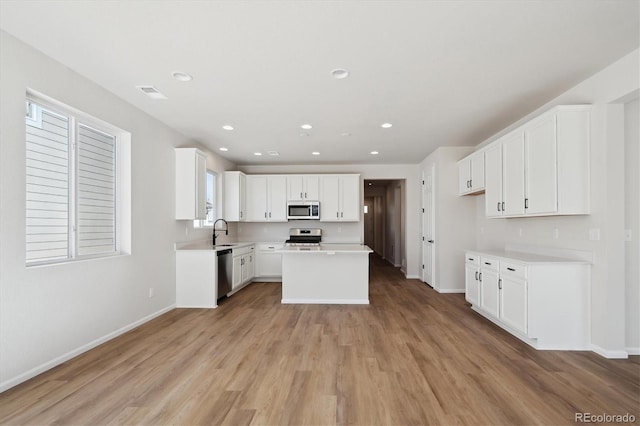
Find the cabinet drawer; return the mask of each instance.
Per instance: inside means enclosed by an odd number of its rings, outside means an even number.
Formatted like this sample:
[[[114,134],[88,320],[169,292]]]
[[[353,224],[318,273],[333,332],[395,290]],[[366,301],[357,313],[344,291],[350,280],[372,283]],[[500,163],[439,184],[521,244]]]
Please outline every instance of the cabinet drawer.
[[[257,246],[257,250],[260,251],[271,251],[283,248],[285,244],[281,243],[264,243],[262,244],[258,244]]]
[[[237,248],[233,248],[232,253],[233,253],[233,257],[240,256],[254,251],[254,246],[252,245],[253,246],[249,246]]]
[[[527,273],[527,267],[523,264],[506,261],[503,260],[500,265],[500,274],[502,275],[509,276],[517,278],[526,279]]]
[[[499,262],[497,258],[490,257],[486,256],[482,256],[480,259],[480,266],[484,269],[493,270],[498,271],[500,262]]]
[[[470,264],[478,266],[480,263],[480,256],[474,253],[470,253],[469,252],[465,253],[465,263]]]

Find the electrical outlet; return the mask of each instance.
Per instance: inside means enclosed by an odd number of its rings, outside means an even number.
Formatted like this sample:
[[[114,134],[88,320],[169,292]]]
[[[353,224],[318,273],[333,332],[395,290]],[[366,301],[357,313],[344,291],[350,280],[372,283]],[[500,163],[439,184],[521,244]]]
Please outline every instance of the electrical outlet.
[[[150,298],[153,298],[154,296],[154,288],[150,287],[152,288],[149,288],[149,292],[148,295],[149,293],[148,297]]]

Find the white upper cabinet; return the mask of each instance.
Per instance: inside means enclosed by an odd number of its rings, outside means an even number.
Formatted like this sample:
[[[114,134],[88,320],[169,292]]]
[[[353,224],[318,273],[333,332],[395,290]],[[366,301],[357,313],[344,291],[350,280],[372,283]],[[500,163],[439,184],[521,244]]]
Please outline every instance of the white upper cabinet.
[[[263,222],[267,221],[278,222],[287,222],[286,210],[287,196],[287,177],[282,175],[275,175],[271,176],[263,175],[248,175],[246,178],[246,191],[247,195],[246,199],[247,221],[252,222]]]
[[[319,176],[315,175],[290,175],[287,177],[288,193],[288,201],[319,201]]]
[[[487,217],[498,217],[502,215],[502,202],[503,198],[502,191],[502,144],[493,144],[485,153],[485,182],[486,186],[485,193],[485,204],[486,208],[485,212]]]
[[[200,220],[206,218],[206,157],[204,153],[194,148],[175,148],[176,170],[176,220]]]
[[[228,171],[224,173],[224,217],[222,217],[228,221],[246,221],[246,176],[244,173],[237,171]]]
[[[559,106],[524,125],[506,136],[492,143],[485,153],[486,213],[488,217],[509,217],[589,214],[589,146],[590,106],[586,105]]]
[[[554,214],[558,211],[557,204],[558,199],[557,186],[556,120],[554,116],[549,116],[536,122],[525,130],[526,188],[525,208],[528,215]]]
[[[458,162],[459,176],[459,195],[474,194],[481,193],[485,188],[485,155],[483,151],[479,152],[476,152],[466,157]]]
[[[320,177],[321,196],[320,199],[320,221],[360,221],[360,175],[326,175]]]
[[[503,198],[501,208],[503,216],[523,215],[525,211],[524,207],[525,201],[525,179],[524,136],[523,132],[517,132],[505,138],[502,143]]]

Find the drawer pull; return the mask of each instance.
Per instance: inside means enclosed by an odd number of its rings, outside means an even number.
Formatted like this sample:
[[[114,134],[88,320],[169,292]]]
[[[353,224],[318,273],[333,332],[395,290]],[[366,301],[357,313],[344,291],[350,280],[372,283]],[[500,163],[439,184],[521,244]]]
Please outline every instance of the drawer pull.
[[[487,265],[491,265],[491,263],[489,262],[484,262],[486,266]]]
[[[475,259],[473,258],[468,258],[469,261],[473,261]]]
[[[513,268],[507,267],[507,270],[514,272],[515,272],[515,269]]]

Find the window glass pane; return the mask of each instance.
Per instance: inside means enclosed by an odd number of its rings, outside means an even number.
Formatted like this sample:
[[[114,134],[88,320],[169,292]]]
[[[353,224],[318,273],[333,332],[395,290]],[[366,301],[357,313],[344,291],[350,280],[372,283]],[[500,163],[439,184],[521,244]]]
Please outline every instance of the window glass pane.
[[[207,194],[206,205],[207,211],[205,223],[206,226],[212,226],[214,221],[216,220],[216,213],[215,209],[216,205],[215,191],[216,179],[216,173],[207,170]]]
[[[45,109],[38,105],[30,102],[28,106],[26,121],[26,261],[29,262],[69,258],[69,118]]]
[[[78,256],[87,255],[112,253],[116,251],[115,227],[116,207],[116,138],[110,135],[80,123],[78,127],[78,181],[77,208]]]

